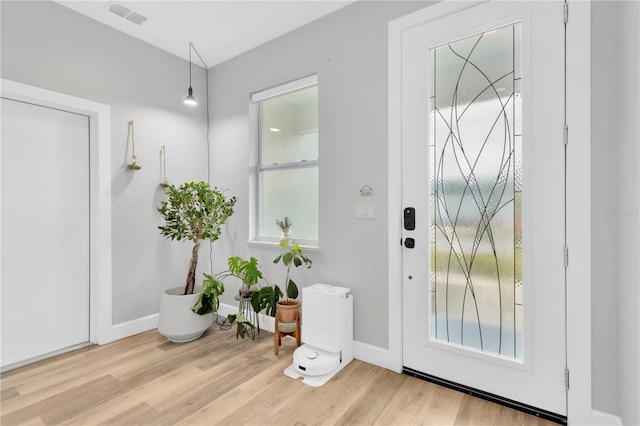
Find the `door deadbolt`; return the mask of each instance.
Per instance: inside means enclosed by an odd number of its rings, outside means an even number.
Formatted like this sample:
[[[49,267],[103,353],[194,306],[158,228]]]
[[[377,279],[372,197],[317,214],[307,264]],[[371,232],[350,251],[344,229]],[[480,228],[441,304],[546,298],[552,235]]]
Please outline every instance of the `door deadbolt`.
[[[413,249],[415,246],[415,240],[412,238],[406,238],[404,241],[404,245],[406,248]]]
[[[403,216],[404,220],[404,229],[407,230],[415,230],[415,208],[411,207],[406,207],[408,208],[404,208]]]

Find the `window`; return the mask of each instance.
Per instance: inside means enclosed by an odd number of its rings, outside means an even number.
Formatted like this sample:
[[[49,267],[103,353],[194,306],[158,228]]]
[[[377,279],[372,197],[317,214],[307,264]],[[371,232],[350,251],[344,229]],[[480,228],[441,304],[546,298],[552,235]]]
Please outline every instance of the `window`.
[[[257,241],[279,242],[280,232],[275,223],[276,219],[290,218],[293,222],[292,237],[296,243],[316,246],[318,239],[319,176],[318,145],[318,94],[317,77],[315,75],[254,94],[251,99],[257,104],[258,128],[258,195],[257,212],[258,224]]]

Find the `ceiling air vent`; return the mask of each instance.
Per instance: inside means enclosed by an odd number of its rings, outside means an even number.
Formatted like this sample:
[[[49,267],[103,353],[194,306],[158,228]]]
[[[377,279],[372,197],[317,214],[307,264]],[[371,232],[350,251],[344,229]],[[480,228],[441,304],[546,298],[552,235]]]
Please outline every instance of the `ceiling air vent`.
[[[108,10],[113,13],[121,17],[126,17],[131,11],[131,10],[119,4],[115,3],[111,3],[108,7]]]
[[[147,18],[135,12],[133,12],[124,18],[138,25],[140,25],[145,22]]]
[[[132,22],[138,25],[140,25],[148,19],[146,17],[136,12],[132,12],[130,9],[119,4],[114,2],[107,3],[107,9],[111,12]]]

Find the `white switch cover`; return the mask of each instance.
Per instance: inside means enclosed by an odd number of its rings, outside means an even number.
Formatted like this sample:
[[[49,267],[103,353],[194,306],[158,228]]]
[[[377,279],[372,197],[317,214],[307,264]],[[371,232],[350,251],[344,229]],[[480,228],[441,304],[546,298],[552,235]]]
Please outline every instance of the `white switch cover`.
[[[356,219],[362,219],[375,220],[375,203],[356,203]]]

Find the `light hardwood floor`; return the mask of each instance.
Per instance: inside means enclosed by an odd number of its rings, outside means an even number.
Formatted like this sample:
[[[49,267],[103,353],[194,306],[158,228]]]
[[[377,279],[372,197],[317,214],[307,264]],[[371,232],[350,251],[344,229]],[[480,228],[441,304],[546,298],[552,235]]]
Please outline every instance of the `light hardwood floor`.
[[[405,425],[424,424],[447,425],[555,425],[538,418],[411,377],[355,360],[323,387],[313,388],[283,375],[283,369],[290,364],[294,346],[293,339],[284,338],[279,357],[273,354],[273,335],[263,331],[254,341],[235,339],[235,330],[220,330],[215,324],[201,339],[187,344],[169,343],[154,330],[103,346],[93,346],[3,374],[1,378],[1,425],[210,425],[217,424],[240,425],[305,425],[320,424],[373,425]]]

